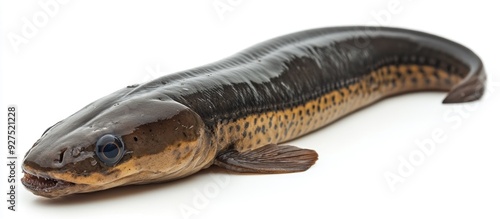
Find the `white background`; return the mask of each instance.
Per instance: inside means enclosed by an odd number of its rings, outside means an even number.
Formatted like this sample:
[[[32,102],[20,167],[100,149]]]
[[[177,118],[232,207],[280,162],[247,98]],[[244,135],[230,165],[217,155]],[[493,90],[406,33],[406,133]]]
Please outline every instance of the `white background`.
[[[445,105],[440,103],[446,93],[423,93],[403,95],[385,100],[289,144],[314,149],[321,155],[318,161],[310,170],[302,173],[274,175],[239,175],[211,169],[176,182],[142,186],[132,186],[54,200],[34,196],[18,183],[18,212],[13,213],[6,210],[7,166],[0,165],[1,218],[15,218],[29,216],[40,218],[95,218],[127,215],[136,218],[149,214],[164,218],[184,218],[181,209],[190,209],[193,214],[189,218],[422,218],[500,218],[500,150],[498,136],[500,83],[498,53],[498,7],[481,1],[462,3],[458,1],[403,0],[357,1],[256,1],[242,0],[174,1],[77,1],[59,4],[59,9],[45,20],[46,13],[39,4],[50,0],[26,1],[8,0],[0,4],[2,115],[6,116],[7,104],[18,105],[18,153],[21,158],[47,127],[66,117],[92,101],[127,85],[147,81],[158,76],[183,70],[218,60],[261,41],[295,31],[327,26],[376,24],[416,29],[440,35],[463,44],[475,51],[484,61],[488,76],[488,92],[482,100],[473,104]],[[421,152],[416,142],[432,138],[432,133],[440,130],[445,137],[436,143],[434,152],[425,156],[393,191],[384,175],[391,172],[397,175],[402,161]],[[23,36],[24,18],[32,22],[34,16],[38,18],[37,33]],[[5,165],[6,149],[5,123],[2,127],[1,162]],[[10,38],[15,35],[27,38],[20,46],[12,44]],[[396,11],[389,12],[390,2],[397,2]],[[218,13],[214,3],[229,10]]]

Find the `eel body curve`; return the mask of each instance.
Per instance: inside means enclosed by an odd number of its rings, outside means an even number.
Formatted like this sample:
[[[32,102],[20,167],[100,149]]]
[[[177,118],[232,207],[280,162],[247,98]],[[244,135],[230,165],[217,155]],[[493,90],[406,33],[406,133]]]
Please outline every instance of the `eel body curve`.
[[[278,37],[256,45],[227,58],[211,64],[165,76],[143,84],[127,86],[92,103],[46,130],[25,156],[22,168],[25,173],[22,182],[33,194],[54,198],[76,193],[92,192],[124,185],[169,181],[187,176],[213,164],[237,172],[264,173],[287,173],[307,170],[317,159],[316,151],[281,144],[320,128],[352,112],[389,96],[418,91],[450,91],[442,103],[461,103],[479,99],[484,92],[486,77],[480,58],[467,48],[449,40],[425,33],[398,28],[353,26],[313,29]]]

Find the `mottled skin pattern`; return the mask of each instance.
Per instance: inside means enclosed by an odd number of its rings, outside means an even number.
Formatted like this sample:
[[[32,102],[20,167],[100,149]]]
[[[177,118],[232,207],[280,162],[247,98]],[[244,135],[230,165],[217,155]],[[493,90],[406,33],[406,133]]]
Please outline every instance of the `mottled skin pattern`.
[[[271,143],[282,143],[306,134],[330,123],[356,110],[371,104],[382,98],[401,93],[422,90],[449,90],[453,85],[458,83],[463,78],[431,66],[419,65],[392,65],[379,68],[363,78],[343,88],[333,91],[294,107],[276,111],[252,115],[232,121],[224,120],[216,125],[216,144],[223,145],[222,150],[230,146],[239,151],[252,150]]]
[[[304,171],[314,164],[318,156],[314,151],[286,145],[275,145],[309,133],[363,107],[390,96],[417,91],[450,91],[443,103],[456,103],[477,100],[483,95],[486,77],[481,60],[470,50],[454,42],[426,33],[394,28],[370,27],[337,27],[310,30],[286,35],[261,43],[220,61],[211,64],[165,76],[144,84],[128,86],[94,102],[48,129],[27,153],[23,165],[25,174],[22,183],[35,194],[47,197],[58,197],[76,193],[90,192],[126,185],[168,181],[188,176],[214,164],[230,170],[242,172],[277,173]],[[96,155],[96,143],[103,135],[113,135],[123,141],[125,153],[119,162],[109,165]]]

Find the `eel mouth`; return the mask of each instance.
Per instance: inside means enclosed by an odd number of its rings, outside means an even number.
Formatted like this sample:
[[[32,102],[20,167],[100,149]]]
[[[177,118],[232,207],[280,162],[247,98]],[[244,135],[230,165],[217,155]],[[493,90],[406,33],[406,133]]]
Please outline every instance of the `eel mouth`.
[[[28,189],[32,191],[34,194],[50,198],[58,196],[57,194],[58,192],[70,189],[77,184],[61,180],[55,179],[45,175],[31,173],[23,169],[24,175],[21,180],[22,184]]]

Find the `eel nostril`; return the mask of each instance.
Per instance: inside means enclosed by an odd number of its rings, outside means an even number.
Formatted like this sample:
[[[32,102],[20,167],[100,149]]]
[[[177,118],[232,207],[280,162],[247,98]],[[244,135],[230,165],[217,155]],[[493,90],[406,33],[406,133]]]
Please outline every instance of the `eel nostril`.
[[[64,154],[65,153],[67,149],[65,148],[66,149],[62,149],[59,153],[59,159],[57,160],[60,164],[61,163],[63,162]]]

